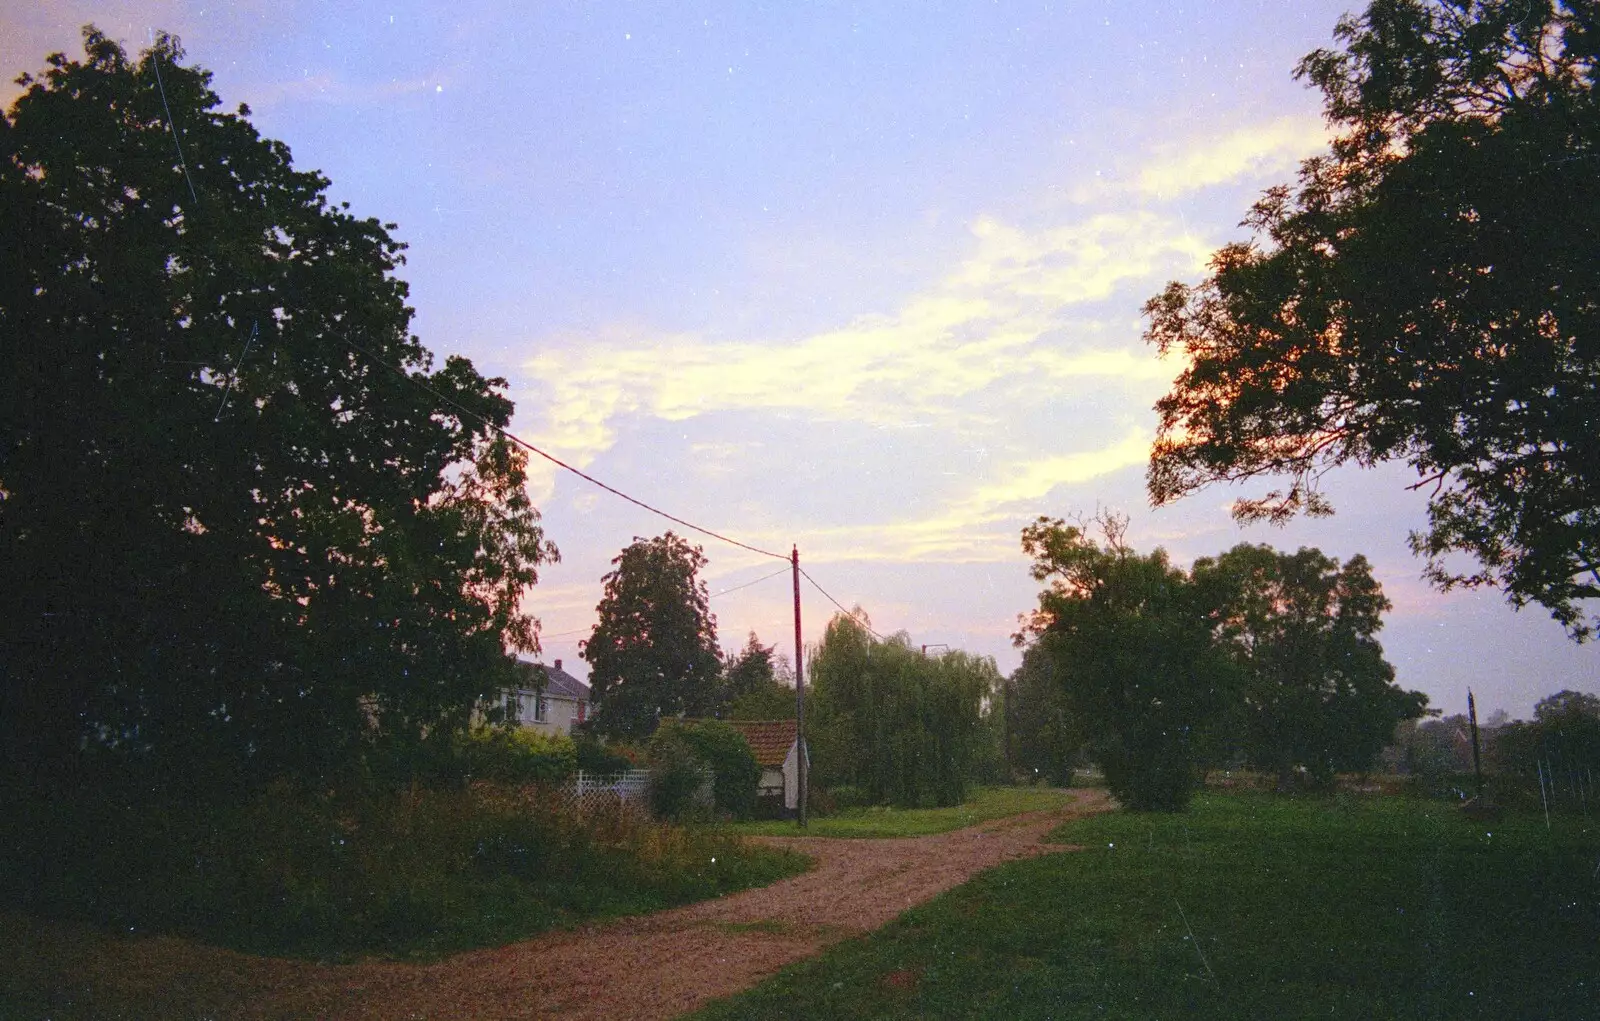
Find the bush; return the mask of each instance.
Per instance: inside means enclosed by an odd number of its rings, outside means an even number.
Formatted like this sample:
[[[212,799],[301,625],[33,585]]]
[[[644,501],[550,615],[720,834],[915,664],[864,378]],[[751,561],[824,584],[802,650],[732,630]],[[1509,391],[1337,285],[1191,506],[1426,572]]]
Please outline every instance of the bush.
[[[716,811],[736,819],[749,818],[755,809],[761,770],[747,741],[741,732],[728,724],[717,720],[708,720],[689,723],[669,722],[662,728],[675,730],[684,740],[698,759],[711,769],[713,776],[713,799]]]
[[[577,768],[589,773],[608,775],[619,773],[635,768],[640,760],[637,750],[629,746],[617,744],[605,744],[595,735],[586,731],[580,731],[575,738],[577,761]]]
[[[579,766],[577,744],[566,735],[544,733],[528,728],[481,727],[475,729],[456,742],[457,770],[468,780],[480,780],[512,785],[537,784],[555,787],[570,778]]]
[[[85,918],[125,930],[172,932],[256,953],[333,957],[365,953],[437,953],[519,939],[572,920],[651,910],[767,882],[800,870],[801,860],[785,852],[739,845],[737,839],[658,823],[620,801],[576,812],[563,798],[537,786],[477,784],[332,794],[277,784],[233,802],[199,803],[112,791],[0,791],[0,902],[39,914]]]
[[[650,741],[650,779],[649,796],[652,811],[658,818],[681,821],[699,817],[708,813],[712,805],[701,802],[698,796],[710,771],[685,738],[679,727],[662,726]]]
[[[836,813],[840,807],[833,794],[820,788],[812,787],[808,793],[807,810],[809,816],[818,818],[830,816]]]

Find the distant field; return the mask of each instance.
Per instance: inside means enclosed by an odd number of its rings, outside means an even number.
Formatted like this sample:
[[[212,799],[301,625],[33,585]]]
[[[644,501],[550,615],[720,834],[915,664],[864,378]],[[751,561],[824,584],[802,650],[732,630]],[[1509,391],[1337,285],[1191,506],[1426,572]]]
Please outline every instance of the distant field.
[[[962,828],[986,821],[1029,812],[1059,808],[1072,800],[1070,791],[1052,788],[976,787],[965,804],[950,808],[920,809],[898,809],[882,807],[845,809],[827,817],[809,819],[805,830],[800,830],[794,821],[766,821],[729,824],[722,829],[740,835],[806,836],[857,838],[876,838],[922,836]]]
[[[1555,817],[1548,832],[1542,815],[1520,814],[1492,824],[1472,823],[1445,803],[1399,798],[1292,799],[1242,792],[1202,794],[1188,815],[1155,816],[1114,813],[1071,823],[1053,835],[1089,849],[1004,865],[908,913],[870,936],[844,943],[696,1016],[703,1018],[898,1017],[1077,1018],[1600,1018],[1600,820]]]

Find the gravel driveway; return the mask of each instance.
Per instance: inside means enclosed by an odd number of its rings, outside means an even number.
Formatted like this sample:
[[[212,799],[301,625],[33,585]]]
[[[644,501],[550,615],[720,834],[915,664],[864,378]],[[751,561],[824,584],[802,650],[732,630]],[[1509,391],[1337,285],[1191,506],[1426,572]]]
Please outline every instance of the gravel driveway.
[[[1021,815],[939,835],[899,839],[762,838],[816,858],[813,871],[760,889],[644,916],[601,923],[497,948],[471,951],[424,965],[378,961],[332,966],[292,960],[254,957],[170,937],[118,938],[64,924],[0,915],[0,941],[12,944],[23,987],[55,988],[64,994],[51,1017],[252,1018],[669,1018],[752,985],[789,963],[815,954],[835,942],[876,929],[905,910],[999,863],[1066,848],[1040,844],[1041,836],[1064,820],[1109,808],[1103,792],[1081,791],[1065,809]]]

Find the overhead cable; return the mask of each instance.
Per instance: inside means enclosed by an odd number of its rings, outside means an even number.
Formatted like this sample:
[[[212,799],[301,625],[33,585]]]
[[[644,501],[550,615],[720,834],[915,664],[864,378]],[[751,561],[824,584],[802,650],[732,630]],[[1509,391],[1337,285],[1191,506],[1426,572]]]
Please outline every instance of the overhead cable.
[[[461,404],[424,381],[346,339],[348,346],[361,353],[377,364],[410,381],[462,414],[469,416],[514,443],[597,486],[650,512],[707,536],[752,552],[788,562],[788,556],[753,546],[675,516],[650,505],[599,480],[537,447]]]
[[[716,598],[782,575],[790,571],[791,567],[785,567],[773,573],[751,581],[710,594],[709,598]]]
[[[824,589],[806,572],[804,568],[800,568],[800,574],[805,577],[807,581],[847,616],[858,623],[870,633],[881,641],[888,641],[882,635],[877,632],[856,612],[848,609]]]

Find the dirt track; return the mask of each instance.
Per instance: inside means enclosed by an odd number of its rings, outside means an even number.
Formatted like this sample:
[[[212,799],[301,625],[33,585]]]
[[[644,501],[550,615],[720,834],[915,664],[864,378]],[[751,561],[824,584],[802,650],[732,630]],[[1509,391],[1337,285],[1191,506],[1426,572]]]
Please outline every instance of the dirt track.
[[[1063,848],[1040,844],[1040,837],[1064,819],[1108,808],[1103,793],[1084,791],[1064,810],[1022,815],[936,836],[888,840],[770,838],[817,858],[815,870],[771,886],[659,913],[554,933],[504,947],[468,952],[426,965],[374,961],[335,966],[250,956],[169,937],[118,938],[72,926],[0,915],[0,943],[11,943],[11,962],[24,986],[60,991],[49,1017],[368,1018],[669,1018],[754,984],[788,963],[814,954],[838,941],[877,928],[903,911],[997,864]]]

